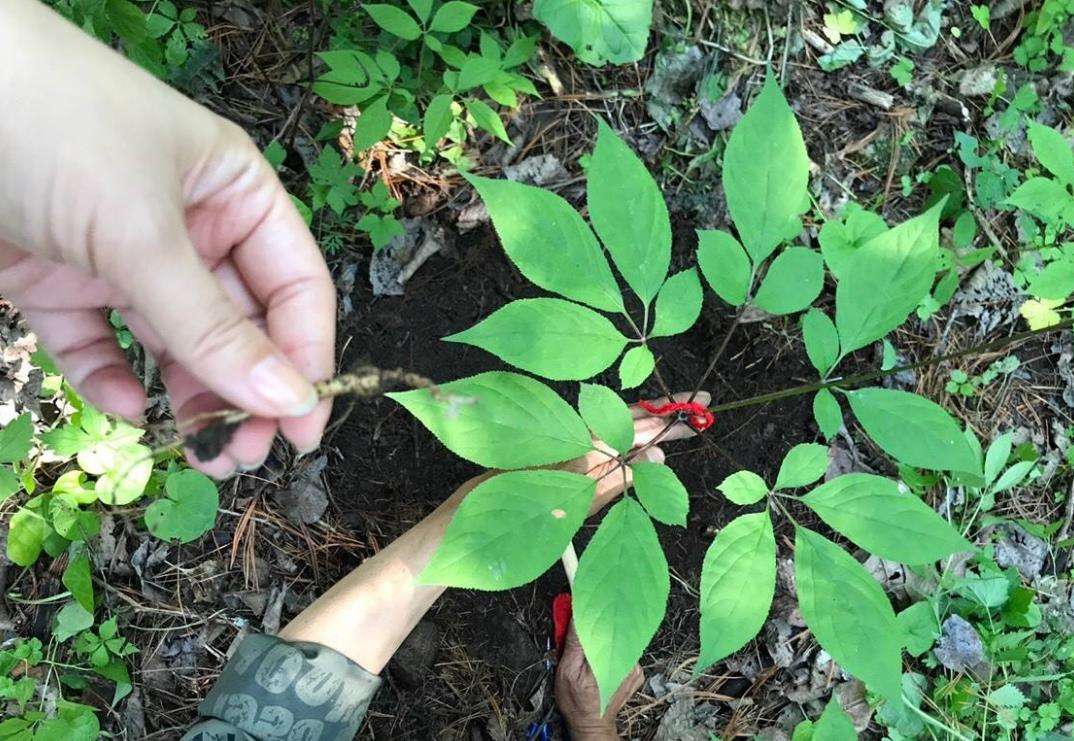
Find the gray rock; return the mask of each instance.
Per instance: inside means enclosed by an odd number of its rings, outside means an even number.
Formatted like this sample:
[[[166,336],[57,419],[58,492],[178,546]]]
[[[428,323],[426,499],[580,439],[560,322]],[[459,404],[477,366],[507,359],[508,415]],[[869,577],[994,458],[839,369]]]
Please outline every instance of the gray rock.
[[[995,544],[995,558],[998,565],[1004,568],[1015,567],[1023,577],[1031,580],[1040,575],[1048,552],[1048,544],[1015,524],[1011,523],[1003,525],[1004,537]]]
[[[941,638],[934,651],[936,657],[944,667],[956,672],[965,672],[984,662],[985,658],[983,643],[973,626],[958,614],[949,616],[943,623]]]

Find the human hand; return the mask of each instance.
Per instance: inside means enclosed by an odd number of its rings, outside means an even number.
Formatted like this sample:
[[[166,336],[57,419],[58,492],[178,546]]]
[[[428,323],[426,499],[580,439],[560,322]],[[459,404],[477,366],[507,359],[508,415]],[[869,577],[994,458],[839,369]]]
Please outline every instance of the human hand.
[[[554,690],[557,705],[568,726],[572,741],[612,741],[620,738],[616,726],[616,717],[629,698],[643,686],[644,674],[637,664],[626,677],[609,702],[604,715],[600,715],[600,695],[598,685],[586,658],[572,621],[565,637],[563,653],[556,667]]]
[[[632,474],[629,467],[620,467],[616,460],[617,453],[600,440],[596,440],[596,449],[584,456],[560,465],[563,470],[586,474],[597,480],[596,492],[589,514],[593,515],[624,492],[632,482]],[[665,452],[657,445],[670,441],[693,437],[696,433],[689,425],[679,422],[668,426],[672,418],[654,416],[633,404],[630,408],[634,419],[635,438],[629,457],[637,455],[639,460],[661,463],[665,460]],[[694,401],[707,407],[711,399],[708,392],[697,392]],[[692,395],[688,392],[674,395],[674,401],[686,401]],[[663,403],[663,398],[655,403]]]
[[[329,413],[329,402],[318,402],[311,381],[331,376],[334,368],[335,298],[332,282],[317,246],[272,169],[245,132],[151,77],[35,0],[0,1],[0,90],[9,104],[0,122],[0,294],[14,302],[69,380],[95,407],[133,419],[141,417],[146,396],[127,364],[101,309],[118,308],[131,330],[156,359],[178,422],[221,407],[238,407],[256,416],[240,428],[223,454],[211,462],[192,462],[210,475],[226,476],[237,467],[255,467],[262,462],[278,428],[300,451],[316,448]]]

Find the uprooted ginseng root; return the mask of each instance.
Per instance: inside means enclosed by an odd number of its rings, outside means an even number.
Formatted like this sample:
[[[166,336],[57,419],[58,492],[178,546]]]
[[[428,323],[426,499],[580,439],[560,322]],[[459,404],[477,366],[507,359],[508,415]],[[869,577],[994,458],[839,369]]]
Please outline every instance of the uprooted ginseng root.
[[[397,387],[428,388],[435,385],[431,380],[418,374],[401,369],[382,369],[372,366],[363,366],[351,373],[343,374],[315,384],[316,393],[320,399],[349,395],[361,398],[371,398]],[[235,409],[226,409],[199,415],[183,422],[181,426],[186,428],[204,425],[192,433],[184,435],[183,443],[199,460],[208,461],[220,455],[229,443],[238,427],[253,415],[247,412]]]

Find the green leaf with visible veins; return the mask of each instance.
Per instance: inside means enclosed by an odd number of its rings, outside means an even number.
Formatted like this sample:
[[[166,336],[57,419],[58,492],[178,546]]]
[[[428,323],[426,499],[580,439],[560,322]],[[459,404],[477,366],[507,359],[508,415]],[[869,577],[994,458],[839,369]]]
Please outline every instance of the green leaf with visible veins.
[[[625,353],[619,367],[619,375],[622,389],[634,388],[642,384],[652,373],[655,367],[655,358],[647,346],[636,346]]]
[[[744,470],[732,474],[726,477],[717,488],[729,501],[743,506],[756,503],[768,495],[769,489],[764,480],[758,475],[752,471]]]
[[[691,268],[671,276],[660,290],[656,301],[655,310],[656,318],[650,333],[651,338],[675,335],[686,331],[695,323],[701,311],[703,299],[700,282],[696,270]]]
[[[626,339],[607,318],[584,306],[556,298],[518,299],[500,308],[478,324],[464,331],[444,338],[447,342],[459,342],[482,348],[516,367],[553,380],[580,380],[589,378],[606,369],[619,357],[627,343]]]
[[[162,540],[172,540],[185,543],[196,539],[214,526],[219,505],[219,494],[215,483],[202,473],[188,468],[169,475],[165,482],[165,497],[158,499],[149,506],[145,514],[146,526],[153,535]]]
[[[838,433],[843,424],[842,412],[837,399],[828,389],[821,389],[815,394],[813,402],[813,411],[814,417],[823,435],[829,440]]]
[[[846,670],[866,683],[869,688],[893,702],[899,702],[901,694],[901,634],[892,606],[880,586],[860,563],[839,547],[819,534],[802,527],[796,527],[794,562],[798,600],[803,619],[820,645]]]
[[[802,316],[802,333],[807,355],[814,368],[823,376],[829,372],[838,360],[839,356],[839,338],[835,326],[826,314],[817,309],[811,309]]]
[[[645,53],[652,17],[653,0],[536,0],[533,5],[533,16],[547,27],[552,35],[572,48],[579,60],[591,65],[602,66],[607,63],[625,64],[640,60]]]
[[[1074,200],[1064,185],[1058,180],[1045,177],[1031,177],[1019,186],[1007,199],[1006,203],[1046,221],[1062,219],[1069,221],[1074,219]]]
[[[767,617],[774,594],[776,577],[776,546],[771,520],[766,511],[739,516],[722,529],[706,552],[702,568],[700,591],[700,654],[694,669],[694,677],[708,667],[741,648],[759,632]]]
[[[847,261],[836,290],[836,324],[844,355],[879,339],[900,325],[929,292],[939,265],[938,238],[938,220],[943,205],[941,201],[924,214],[909,220],[870,239],[852,254]]]
[[[595,493],[595,480],[581,474],[551,470],[504,472],[481,483],[466,496],[448,526],[443,541],[429,564],[418,577],[419,583],[487,590],[502,590],[522,585],[538,577],[559,559],[586,517]]]
[[[390,393],[386,395],[401,404],[421,422],[454,454],[488,468],[514,469],[557,463],[586,454],[592,449],[591,437],[582,419],[557,393],[535,379],[509,372],[487,372],[427,389]]]
[[[641,461],[630,465],[633,476],[633,487],[639,500],[651,517],[664,524],[682,526],[686,526],[686,518],[689,508],[689,499],[687,491],[672,469],[661,463]]]
[[[33,434],[33,427],[30,413],[24,413],[0,429],[0,463],[14,463],[27,457],[32,446]]]
[[[886,559],[912,565],[931,563],[954,553],[974,550],[973,546],[931,508],[912,494],[902,491],[896,482],[879,476],[860,473],[849,473],[831,480],[808,493],[802,500],[828,525],[868,552]]]
[[[820,254],[813,250],[803,247],[791,247],[782,251],[771,264],[758,290],[754,300],[757,306],[772,314],[780,315],[793,313],[807,308],[819,295],[823,287],[823,260]]]
[[[40,514],[29,509],[20,508],[11,517],[8,523],[8,529],[6,550],[7,558],[12,562],[20,566],[30,566],[35,562],[42,551],[45,539],[52,531],[49,525]]]
[[[903,391],[879,388],[866,388],[846,393],[851,407],[860,424],[879,447],[898,461],[914,467],[936,470],[979,472],[980,466],[977,456],[954,418],[938,405],[918,395]]]
[[[765,260],[779,244],[796,236],[801,230],[800,215],[808,209],[808,190],[809,160],[798,123],[773,75],[769,71],[761,92],[732,131],[724,153],[722,180],[728,208],[744,247],[756,266]]]
[[[355,152],[365,150],[380,142],[388,135],[393,119],[392,113],[387,108],[387,96],[383,96],[364,107],[354,127],[353,140],[353,147]]]
[[[508,256],[526,278],[541,288],[605,311],[623,312],[622,296],[607,261],[595,237],[579,214],[563,199],[551,192],[507,180],[493,180],[463,173],[483,199],[498,235]]]
[[[625,453],[633,447],[634,437],[634,422],[629,408],[616,392],[604,386],[595,384],[581,384],[579,394],[579,412],[593,435],[620,453]]]
[[[749,258],[741,244],[730,234],[721,230],[697,230],[699,241],[697,255],[699,266],[706,280],[719,297],[733,306],[739,306],[745,302],[750,286],[751,266]]]
[[[404,40],[411,41],[418,39],[422,32],[420,26],[409,14],[397,7],[386,4],[365,4],[364,8],[380,28]]]
[[[494,109],[480,99],[473,98],[466,101],[465,106],[478,128],[486,131],[511,146],[512,142],[501,119]],[[491,216],[491,206],[489,210]]]
[[[668,271],[672,236],[668,211],[661,191],[645,166],[630,149],[603,121],[599,121],[597,144],[591,158],[587,178],[587,200],[590,219],[595,230],[624,278],[644,304],[648,304],[661,288]]]
[[[828,467],[828,450],[826,446],[814,443],[803,443],[795,446],[788,452],[781,464],[774,489],[796,488],[807,486],[815,482],[823,476]]]
[[[1027,132],[1034,154],[1039,162],[1050,172],[1066,185],[1074,185],[1074,152],[1068,142],[1061,133],[1052,128],[1037,123],[1033,121],[1028,121]]]
[[[652,522],[639,504],[630,498],[623,498],[609,510],[580,559],[573,589],[573,619],[582,647],[598,684],[602,714],[623,680],[631,671],[655,633],[665,613],[670,586],[667,563]]]

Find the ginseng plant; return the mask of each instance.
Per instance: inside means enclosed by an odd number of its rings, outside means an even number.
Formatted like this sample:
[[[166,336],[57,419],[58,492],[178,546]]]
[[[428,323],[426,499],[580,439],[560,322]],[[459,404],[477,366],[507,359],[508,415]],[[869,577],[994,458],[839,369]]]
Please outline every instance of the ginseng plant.
[[[539,468],[587,454],[602,439],[633,472],[633,488],[609,509],[580,558],[573,586],[575,627],[599,685],[603,707],[642,654],[664,617],[671,582],[653,520],[670,527],[684,527],[690,498],[669,466],[631,460],[632,424],[627,403],[605,386],[581,383],[578,411],[540,380],[516,372],[492,371],[429,388],[390,394],[457,456],[503,472],[478,485],[463,501],[420,582],[486,590],[506,590],[534,580],[559,559],[584,521],[596,488],[589,476]],[[739,313],[752,306],[774,315],[798,315],[808,358],[819,374],[812,406],[821,433],[829,438],[841,430],[844,401],[866,434],[899,464],[980,479],[983,466],[980,444],[941,407],[920,395],[878,387],[842,388],[837,372],[842,360],[895,330],[933,290],[942,261],[938,226],[941,204],[892,228],[878,215],[857,208],[822,225],[819,251],[797,244],[809,204],[807,153],[797,121],[772,75],[728,139],[721,180],[736,233],[700,230],[697,265],[711,289]],[[642,163],[602,122],[586,179],[589,225],[565,200],[550,192],[518,183],[467,175],[486,205],[505,252],[526,278],[554,296],[511,301],[469,329],[445,339],[482,348],[524,372],[555,381],[585,381],[617,362],[621,389],[635,389],[655,371],[649,339],[685,333],[697,320],[704,300],[697,268],[668,276],[672,231],[661,191]],[[745,646],[764,625],[775,591],[777,549],[772,517],[788,517],[795,528],[794,563],[800,613],[819,644],[844,668],[885,699],[900,702],[902,635],[892,606],[880,585],[848,550],[793,519],[791,499],[810,510],[835,532],[867,553],[911,565],[929,564],[974,547],[952,525],[895,479],[852,472],[820,483],[828,467],[827,446],[807,440],[785,454],[774,483],[746,470],[731,474],[718,488],[731,503],[752,509],[722,527],[705,555],[701,574],[699,655],[694,675]],[[812,306],[828,276],[835,286],[834,319]],[[644,309],[631,317],[608,257]],[[688,420],[700,430],[712,419],[698,411]],[[618,318],[625,334],[605,314]]]

